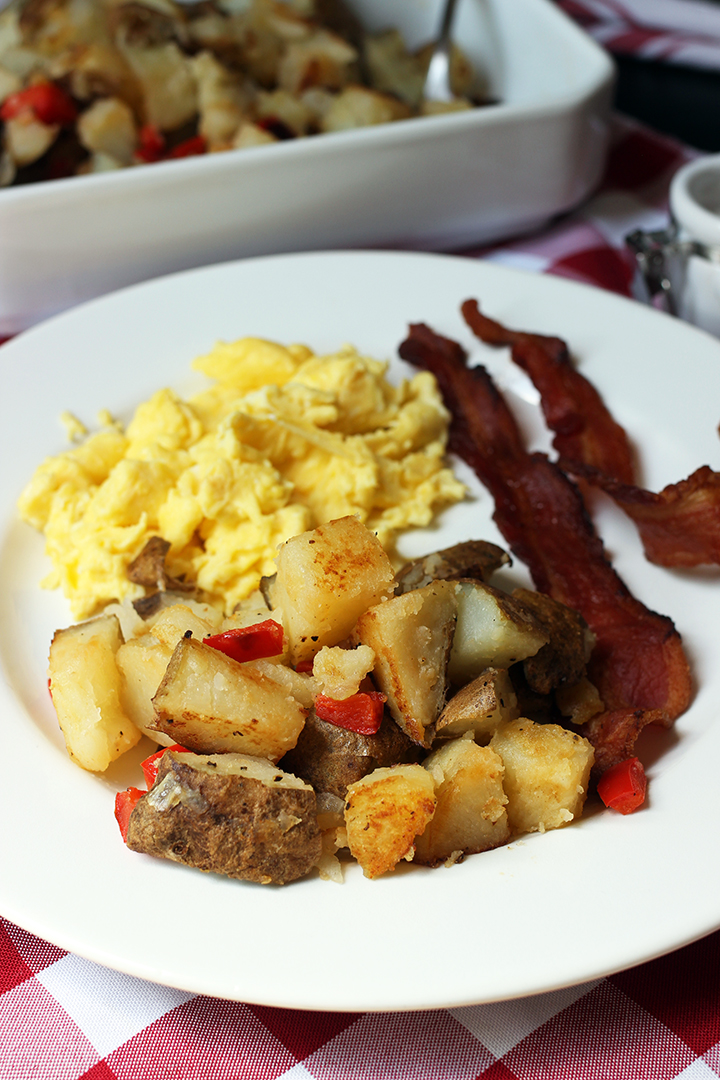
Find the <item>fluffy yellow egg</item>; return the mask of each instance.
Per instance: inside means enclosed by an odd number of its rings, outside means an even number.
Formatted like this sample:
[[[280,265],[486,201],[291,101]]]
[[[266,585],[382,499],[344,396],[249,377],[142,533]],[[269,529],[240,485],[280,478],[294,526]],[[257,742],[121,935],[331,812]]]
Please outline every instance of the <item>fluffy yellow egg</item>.
[[[128,579],[127,567],[153,535],[170,542],[167,572],[193,582],[227,612],[257,587],[260,577],[273,572],[277,546],[290,537],[329,520],[355,513],[390,551],[400,530],[428,524],[438,510],[465,497],[465,490],[445,462],[449,418],[432,375],[423,372],[395,386],[386,379],[387,364],[363,356],[348,345],[334,355],[318,356],[304,345],[285,346],[253,337],[220,344],[192,364],[212,381],[206,390],[184,402],[171,389],[162,389],[140,405],[124,433],[116,424],[87,437],[81,444],[43,462],[19,499],[20,516],[44,534],[53,569],[42,585],[64,590],[76,619],[87,617],[111,601],[142,596],[145,590]]]

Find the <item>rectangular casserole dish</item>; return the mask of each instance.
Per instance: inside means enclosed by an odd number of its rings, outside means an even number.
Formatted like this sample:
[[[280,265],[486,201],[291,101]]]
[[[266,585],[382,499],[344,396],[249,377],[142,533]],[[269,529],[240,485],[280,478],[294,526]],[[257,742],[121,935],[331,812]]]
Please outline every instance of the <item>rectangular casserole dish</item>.
[[[494,106],[92,175],[0,189],[0,334],[12,334],[57,311],[125,285],[176,270],[257,254],[338,247],[411,247],[448,251],[472,244],[490,242],[539,227],[556,214],[578,204],[598,182],[604,159],[614,70],[610,58],[548,0],[465,0],[459,5],[454,36],[476,66],[486,73]],[[400,27],[409,45],[418,45],[434,37],[440,0],[347,0],[369,30]]]

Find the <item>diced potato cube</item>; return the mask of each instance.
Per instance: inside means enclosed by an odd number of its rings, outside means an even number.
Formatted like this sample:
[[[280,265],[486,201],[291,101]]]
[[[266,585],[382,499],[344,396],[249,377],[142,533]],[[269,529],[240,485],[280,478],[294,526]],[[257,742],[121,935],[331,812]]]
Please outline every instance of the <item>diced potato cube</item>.
[[[87,770],[102,772],[122,754],[140,741],[141,733],[124,711],[121,704],[121,678],[115,658],[122,641],[117,618],[110,614],[56,632],[51,643],[49,661],[49,675],[52,698],[70,757]]]
[[[240,149],[271,144],[278,141],[271,133],[253,122],[243,122],[239,127],[231,142],[231,147],[235,149]]]
[[[155,722],[155,712],[152,700],[164,676],[172,654],[172,649],[158,641],[151,633],[127,641],[119,647],[116,656],[117,665],[121,675],[121,701],[125,712],[143,733],[162,745],[171,745],[178,740],[149,728]]]
[[[392,869],[402,859],[412,861],[416,837],[423,832],[434,813],[436,803],[434,779],[421,765],[410,764],[377,769],[348,787],[345,808],[345,817],[348,845],[352,854],[360,864],[366,877],[375,878]]]
[[[475,741],[481,745],[487,744],[500,722],[518,717],[517,698],[508,672],[504,669],[488,668],[484,673],[462,688],[448,701],[437,722],[436,735],[442,738],[457,737],[472,731]]]
[[[590,772],[594,759],[593,747],[586,739],[556,724],[537,724],[523,717],[501,724],[489,744],[502,758],[505,769],[504,788],[508,798],[507,812],[512,833],[541,832],[565,825],[581,815],[587,794]]]
[[[156,715],[152,728],[173,737],[174,741],[198,753],[242,752],[276,761],[296,743],[305,721],[305,711],[284,682],[276,678],[276,666],[261,660],[239,663],[212,647],[192,638],[182,638],[176,647],[164,677],[153,699]]]
[[[124,166],[131,165],[137,141],[137,134],[133,112],[125,102],[115,97],[97,99],[79,117],[77,123],[78,138],[83,146],[91,152],[109,155]]]
[[[374,534],[352,516],[332,521],[290,539],[281,547],[277,557],[277,576],[273,592],[273,603],[282,611],[289,640],[290,659],[293,664],[312,658],[324,645],[336,645],[350,634],[359,616],[371,606],[391,595],[394,587],[394,575],[391,563]]]
[[[478,853],[506,843],[510,834],[505,806],[508,801],[503,789],[504,764],[498,754],[489,747],[480,747],[469,738],[461,738],[448,743],[427,758],[423,765],[436,780],[437,805],[433,818],[421,836],[417,838],[415,861],[429,865],[436,865],[447,860],[456,861],[465,855]]]
[[[604,710],[604,704],[597,688],[586,678],[584,678],[572,686],[560,687],[555,694],[556,703],[562,715],[569,718],[576,725],[584,724]]]
[[[361,682],[372,669],[375,662],[375,654],[368,645],[360,645],[354,649],[345,649],[338,647],[323,647],[315,658],[313,666],[313,675],[317,683],[319,692],[336,700],[344,700],[357,693]]]
[[[526,658],[523,664],[523,672],[529,687],[537,693],[548,694],[553,689],[574,685],[585,675],[586,665],[595,642],[595,636],[590,630],[580,613],[545,594],[526,589],[515,589],[511,595],[531,611],[548,635],[549,641],[533,656]]]
[[[134,43],[129,35],[120,34],[118,43],[126,60],[142,87],[146,121],[164,131],[174,130],[193,118],[197,111],[197,85],[193,75],[191,59],[184,54],[176,42],[166,41],[151,45]]]
[[[434,732],[434,726],[445,699],[448,657],[455,627],[456,607],[454,584],[444,581],[439,581],[393,598],[368,610],[358,621],[355,634],[362,643],[370,646],[376,654],[374,677],[377,684],[388,699],[388,707],[399,726],[417,743],[430,746]]]
[[[426,555],[403,566],[396,576],[397,585],[396,592],[399,593],[423,586],[435,580],[475,579],[486,582],[496,570],[511,563],[510,557],[503,549],[488,541],[478,540],[471,540],[458,543],[450,547]]]
[[[54,143],[60,131],[59,125],[48,125],[37,119],[32,112],[27,111],[5,120],[4,131],[5,148],[16,167],[23,167],[39,159]]]
[[[200,640],[207,636],[218,632],[222,617],[220,613],[210,609],[201,615],[194,611],[188,606],[184,604],[174,604],[168,607],[163,608],[151,624],[151,633],[153,637],[171,650],[175,648],[178,641],[190,631],[194,637]],[[214,613],[215,617],[208,618],[204,615]]]
[[[306,875],[319,861],[323,847],[317,821],[315,795],[312,788],[263,759],[237,754],[202,756],[169,752],[162,756],[155,784],[133,809],[128,826],[128,848],[198,868],[264,884],[282,884]]]
[[[458,606],[457,624],[450,658],[449,679],[456,685],[463,685],[480,675],[487,667],[507,668],[512,664],[534,654],[549,640],[547,634],[528,610],[506,593],[478,581],[462,581],[455,584]]]
[[[322,131],[326,133],[382,124],[409,117],[411,112],[403,103],[393,96],[380,93],[359,85],[352,85],[346,87],[335,96],[330,107],[324,115],[321,124]]]
[[[353,63],[357,60],[357,52],[352,46],[337,35],[323,29],[319,29],[311,36],[299,41],[290,43],[283,56],[279,66],[278,79],[280,88],[293,93],[298,93],[312,86],[320,86],[330,89],[338,89],[346,83]]]

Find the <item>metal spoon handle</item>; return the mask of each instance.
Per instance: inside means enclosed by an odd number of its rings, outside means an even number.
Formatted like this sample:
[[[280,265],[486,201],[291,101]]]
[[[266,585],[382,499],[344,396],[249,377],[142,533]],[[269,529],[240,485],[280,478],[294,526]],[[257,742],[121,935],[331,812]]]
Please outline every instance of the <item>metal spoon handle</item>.
[[[455,10],[458,0],[446,0],[439,33],[430,61],[424,86],[424,98],[429,101],[452,101],[454,96],[450,84],[450,53],[451,43],[450,38]]]
[[[449,43],[449,39],[453,21],[455,9],[457,4],[457,0],[446,0],[446,3],[441,24],[439,35],[439,42]]]

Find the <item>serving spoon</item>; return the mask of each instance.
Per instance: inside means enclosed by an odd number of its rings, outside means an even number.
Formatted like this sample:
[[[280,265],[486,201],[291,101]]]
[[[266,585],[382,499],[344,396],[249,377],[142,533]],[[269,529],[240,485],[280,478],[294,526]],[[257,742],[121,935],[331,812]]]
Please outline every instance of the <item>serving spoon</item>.
[[[431,57],[424,85],[423,93],[424,99],[428,101],[449,102],[453,101],[455,97],[451,88],[450,75],[451,31],[455,10],[458,0],[445,0],[445,4],[440,25],[440,30]]]

